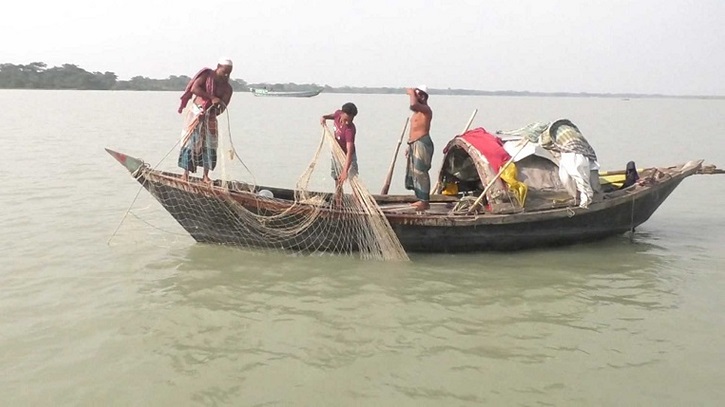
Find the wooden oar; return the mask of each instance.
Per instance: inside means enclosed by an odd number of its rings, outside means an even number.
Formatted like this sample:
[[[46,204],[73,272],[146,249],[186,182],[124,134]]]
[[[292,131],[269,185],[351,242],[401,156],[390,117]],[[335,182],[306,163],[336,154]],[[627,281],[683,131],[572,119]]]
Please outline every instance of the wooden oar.
[[[463,134],[467,131],[468,131],[471,125],[473,120],[477,113],[478,109],[476,107],[473,112],[470,118],[465,127],[461,133],[462,134]]]
[[[707,175],[714,174],[725,174],[725,170],[718,168],[714,165],[703,165],[695,174],[703,174]],[[599,173],[600,177],[603,177],[617,175],[622,175],[626,174],[626,170],[612,170],[610,171],[600,171]],[[648,168],[637,168],[637,172],[640,173]]]
[[[526,140],[516,153],[501,167],[496,175],[487,185],[483,191],[469,209],[468,211],[469,215],[481,202],[490,188],[492,187],[496,180],[498,180],[504,171],[515,159],[522,150],[526,147],[529,142],[528,138],[524,140]]]
[[[695,172],[696,174],[707,175],[721,174],[725,174],[725,170],[711,166],[704,166]],[[613,170],[609,171],[603,171],[599,172],[599,177],[604,177],[624,175],[626,174],[626,170]],[[638,168],[637,171],[639,174],[648,168]]]
[[[404,127],[402,131],[396,147],[394,151],[393,157],[386,177],[384,185],[381,192],[382,195],[387,195],[389,190],[396,161],[398,152],[405,134],[410,119],[409,116],[406,120]]]
[[[624,175],[626,174],[626,170],[612,170],[608,171],[600,171],[598,176],[602,177],[620,175]],[[637,172],[639,173],[645,170],[645,168],[636,168]]]

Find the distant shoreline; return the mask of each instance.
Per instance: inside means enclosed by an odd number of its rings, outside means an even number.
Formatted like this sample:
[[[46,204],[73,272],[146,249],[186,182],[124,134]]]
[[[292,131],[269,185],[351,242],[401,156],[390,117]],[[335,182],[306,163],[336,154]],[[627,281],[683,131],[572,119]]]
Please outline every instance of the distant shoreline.
[[[622,101],[628,101],[632,99],[680,99],[703,100],[725,100],[725,96],[693,95],[640,94],[621,94],[577,93],[556,92],[552,93],[542,92],[503,92],[491,91],[463,90],[463,92],[447,91],[443,89],[430,89],[430,94],[437,96],[484,96],[507,97],[557,97],[622,99]],[[35,91],[47,90],[70,91],[98,91],[121,92],[181,92],[184,90],[164,89],[93,89],[71,88],[8,88],[0,85],[0,91],[7,90],[24,90]],[[384,92],[372,91],[364,89],[358,90],[341,90],[333,88],[334,90],[325,89],[321,93],[333,94],[372,95],[405,95],[404,88],[399,92]],[[239,89],[235,89],[235,92],[251,93],[249,90]]]
[[[127,80],[119,80],[114,72],[89,72],[75,65],[65,64],[59,67],[48,68],[46,64],[41,62],[34,62],[27,65],[0,64],[0,89],[17,90],[29,89],[46,90],[93,90],[164,91],[182,92],[191,78],[187,76],[170,76],[166,79],[152,79],[147,77],[137,76]],[[497,91],[464,89],[439,89],[433,88],[428,92],[433,95],[471,96],[548,97],[573,97],[616,98],[625,100],[636,99],[678,99],[725,100],[725,95],[678,95],[656,94],[618,93],[561,92],[546,92],[501,90]],[[320,90],[324,93],[337,94],[405,94],[405,88],[381,87],[361,87],[351,86],[333,87],[328,85],[285,83],[248,83],[242,79],[231,79],[230,83],[236,92],[250,92],[250,88],[265,88],[271,91],[282,91],[286,92]]]

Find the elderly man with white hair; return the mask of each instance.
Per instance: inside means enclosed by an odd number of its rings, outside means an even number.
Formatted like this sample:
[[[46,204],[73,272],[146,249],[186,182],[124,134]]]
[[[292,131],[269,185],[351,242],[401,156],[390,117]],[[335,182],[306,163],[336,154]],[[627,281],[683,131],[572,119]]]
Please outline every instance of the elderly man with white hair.
[[[229,81],[233,66],[232,60],[223,58],[218,61],[216,69],[206,68],[202,69],[190,80],[181,99],[181,103],[178,109],[179,113],[185,112],[182,134],[181,147],[178,164],[184,171],[183,180],[188,181],[189,172],[195,173],[197,167],[203,167],[203,182],[210,182],[209,171],[215,168],[217,160],[218,133],[217,116],[225,110],[230,101],[233,91]]]

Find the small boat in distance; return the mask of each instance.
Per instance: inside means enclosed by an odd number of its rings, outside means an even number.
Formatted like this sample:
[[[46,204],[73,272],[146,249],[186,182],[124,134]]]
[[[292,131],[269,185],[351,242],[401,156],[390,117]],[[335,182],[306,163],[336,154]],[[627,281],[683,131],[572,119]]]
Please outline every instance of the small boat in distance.
[[[263,88],[250,88],[251,93],[255,96],[263,96],[286,97],[312,97],[316,96],[322,92],[322,89],[302,91],[273,91]]]

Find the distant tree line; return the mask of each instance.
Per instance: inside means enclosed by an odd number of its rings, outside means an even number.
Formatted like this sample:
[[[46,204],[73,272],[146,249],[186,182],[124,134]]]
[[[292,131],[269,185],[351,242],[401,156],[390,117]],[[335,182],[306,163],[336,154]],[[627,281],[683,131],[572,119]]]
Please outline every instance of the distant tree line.
[[[119,80],[116,74],[112,72],[89,72],[73,64],[67,64],[57,67],[48,68],[46,64],[41,62],[34,62],[27,65],[0,64],[0,89],[66,89],[89,90],[122,90],[183,91],[191,78],[185,75],[179,76],[172,75],[165,79],[153,79],[137,75],[129,80]],[[247,91],[251,88],[258,88],[273,91],[302,91],[322,89],[325,93],[342,93],[387,94],[404,93],[404,88],[380,87],[332,87],[328,85],[285,83],[249,83],[240,79],[232,79],[231,83],[235,91]],[[470,94],[483,95],[494,93],[481,91],[447,90],[432,90],[431,94]]]
[[[65,89],[88,90],[134,90],[183,91],[191,78],[187,76],[170,76],[166,79],[153,79],[137,75],[129,80],[118,80],[118,76],[112,72],[90,72],[72,64],[67,64],[57,67],[48,68],[46,64],[41,62],[34,62],[27,65],[0,64],[0,89]],[[238,79],[234,79],[230,81],[235,91],[248,91],[248,87],[245,81]]]
[[[118,80],[118,76],[112,72],[90,72],[70,63],[48,68],[44,62],[34,62],[26,65],[0,64],[0,89],[61,89],[94,90],[183,91],[191,78],[185,75],[179,76],[172,75],[165,79],[153,79],[137,75],[129,80]],[[634,98],[653,97],[673,97],[707,99],[724,99],[725,96],[677,96],[657,94],[562,92],[539,92],[504,90],[500,91],[490,91],[446,88],[448,89],[430,89],[430,94],[449,95],[509,96],[545,96]],[[326,93],[383,94],[397,94],[404,93],[405,89],[401,87],[354,87],[350,86],[332,87],[328,85],[285,83],[248,83],[241,79],[233,79],[229,81],[236,92],[247,92],[252,88],[265,88],[271,91],[302,91],[322,89]]]
[[[65,64],[59,67],[48,68],[46,64],[41,62],[34,62],[27,65],[0,64],[0,88],[10,89],[111,89],[117,84],[117,75],[111,72],[102,73],[98,72],[92,73],[70,64]]]

